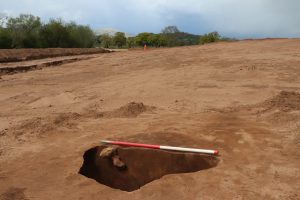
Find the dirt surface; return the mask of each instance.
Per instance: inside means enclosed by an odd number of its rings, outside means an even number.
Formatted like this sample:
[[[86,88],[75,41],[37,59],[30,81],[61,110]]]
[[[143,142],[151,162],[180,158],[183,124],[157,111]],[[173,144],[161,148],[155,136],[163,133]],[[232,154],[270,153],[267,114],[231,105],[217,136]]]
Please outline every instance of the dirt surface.
[[[30,60],[48,58],[54,57],[69,56],[88,54],[91,54],[106,53],[111,51],[100,48],[44,48],[42,49],[0,49],[0,63],[13,62],[23,61]]]
[[[17,73],[21,73],[30,71],[35,70],[39,70],[47,67],[51,67],[58,66],[63,64],[70,63],[82,60],[86,60],[97,57],[97,56],[98,55],[95,54],[91,55],[87,55],[67,56],[57,57],[51,58],[47,58],[35,60],[31,60],[15,62],[4,63],[0,63],[0,77],[1,79],[1,75],[9,75]]]
[[[29,72],[2,76],[0,84],[0,198],[5,199],[168,199],[278,199],[300,200],[300,131],[300,39],[276,39],[278,40],[245,41],[198,46],[142,51],[117,52],[112,54],[100,54],[95,58]],[[85,152],[100,144],[100,139],[119,140],[155,144],[201,148],[218,149],[220,153],[218,165],[210,169],[185,171],[190,173],[169,174],[169,173],[144,185],[139,189],[129,192],[109,187],[78,173],[83,164]],[[162,163],[159,156],[144,153],[140,156],[124,151],[125,159],[144,164],[153,160],[153,156]]]

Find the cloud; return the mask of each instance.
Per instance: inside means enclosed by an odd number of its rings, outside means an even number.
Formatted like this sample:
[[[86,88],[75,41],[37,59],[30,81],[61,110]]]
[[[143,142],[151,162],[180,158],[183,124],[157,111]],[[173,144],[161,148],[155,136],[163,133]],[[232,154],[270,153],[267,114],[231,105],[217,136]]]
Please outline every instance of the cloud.
[[[217,30],[223,35],[243,38],[248,37],[300,37],[300,0],[253,0],[249,1],[233,0],[132,0],[120,0],[116,1],[106,0],[87,0],[83,1],[69,0],[0,0],[1,6],[0,12],[14,16],[23,13],[29,13],[40,16],[45,21],[51,18],[61,17],[69,22],[71,20],[79,23],[88,24],[95,29],[111,27],[131,33],[136,33],[144,31],[153,32],[159,32],[164,26],[171,25],[176,25],[183,31],[201,34],[211,31]]]

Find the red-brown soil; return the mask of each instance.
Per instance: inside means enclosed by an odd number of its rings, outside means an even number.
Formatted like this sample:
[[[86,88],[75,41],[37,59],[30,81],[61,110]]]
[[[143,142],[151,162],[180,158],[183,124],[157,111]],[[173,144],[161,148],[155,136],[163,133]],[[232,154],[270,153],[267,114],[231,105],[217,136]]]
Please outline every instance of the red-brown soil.
[[[70,56],[88,54],[93,54],[110,52],[110,51],[100,48],[45,48],[43,49],[0,49],[0,63],[7,62],[13,62],[30,60],[46,58],[57,57],[66,56]]]
[[[40,70],[47,67],[53,67],[68,63],[70,63],[82,60],[86,60],[97,57],[98,56],[94,54],[92,55],[87,55],[67,56],[57,57],[40,59],[36,60],[32,60],[15,62],[4,63],[0,63],[0,76],[3,75],[9,75],[17,73],[21,73],[30,71],[35,70]]]
[[[273,40],[255,40],[213,44],[200,46],[119,52],[111,54],[98,54],[95,58],[29,72],[2,76],[0,80],[0,199],[162,199],[229,199],[272,199],[277,200],[288,199],[293,200],[300,199],[300,131],[300,39],[275,39]],[[100,139],[119,140],[133,142],[197,148],[218,149],[220,153],[218,165],[201,171],[204,157],[198,154],[199,160],[192,156],[184,162],[180,159],[186,154],[143,150],[121,148],[120,158],[127,166],[127,170],[120,176],[109,160],[94,159],[91,166],[99,166],[96,171],[88,171],[90,179],[79,173],[84,163],[84,155],[89,150],[100,145]],[[106,176],[100,176],[104,170]],[[118,183],[117,178],[123,179]]]

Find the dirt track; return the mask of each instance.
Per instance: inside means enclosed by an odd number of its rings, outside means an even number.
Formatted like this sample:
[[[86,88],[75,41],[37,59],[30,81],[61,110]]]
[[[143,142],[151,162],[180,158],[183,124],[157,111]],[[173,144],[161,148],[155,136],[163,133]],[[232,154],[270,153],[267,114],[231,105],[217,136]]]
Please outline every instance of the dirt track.
[[[211,45],[142,51],[117,52],[112,54],[100,54],[96,58],[31,72],[1,76],[0,85],[0,199],[168,199],[300,199],[300,133],[300,39],[277,39],[279,40],[247,41],[214,44]],[[111,188],[78,174],[83,162],[84,152],[100,144],[100,139],[117,139],[136,142],[218,149],[220,153],[220,161],[216,167],[191,173],[169,174],[151,182],[132,192],[127,192]],[[129,102],[143,102],[142,106],[133,107]]]

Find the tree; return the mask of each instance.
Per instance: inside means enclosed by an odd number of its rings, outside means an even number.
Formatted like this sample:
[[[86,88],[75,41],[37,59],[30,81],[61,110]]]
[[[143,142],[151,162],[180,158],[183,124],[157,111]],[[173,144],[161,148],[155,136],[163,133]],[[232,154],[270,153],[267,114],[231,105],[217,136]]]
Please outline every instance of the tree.
[[[214,42],[219,41],[221,37],[219,33],[217,32],[210,32],[212,33],[204,34],[204,35],[200,37],[200,44],[210,43]]]
[[[136,46],[136,41],[135,37],[128,37],[127,40],[127,44],[128,48],[132,48]]]
[[[43,25],[43,26],[40,31],[40,35],[43,48],[44,47],[48,47],[53,48],[57,47],[66,48],[88,48],[93,47],[93,46],[95,42],[95,35],[94,33],[89,26],[77,25],[75,22],[65,23],[60,19],[51,19],[47,24]]]
[[[12,39],[11,35],[7,29],[0,27],[0,47],[1,49],[5,49],[12,48]]]
[[[164,30],[163,28],[161,32],[164,34],[176,33],[180,32],[178,28],[176,27],[178,26],[168,26],[164,28]]]
[[[93,47],[95,42],[95,34],[89,26],[79,25],[73,22],[68,23],[64,23],[61,19],[51,19],[48,23],[42,24],[39,17],[27,14],[22,14],[17,17],[12,17],[8,18],[4,15],[0,13],[0,48],[35,48],[39,47],[52,48],[60,47],[65,48],[71,48],[75,47],[82,48],[86,48]]]
[[[156,47],[166,46],[167,44],[167,36],[164,34],[151,34],[150,36],[149,34],[148,41],[149,45]]]
[[[22,14],[18,16],[20,17],[12,18],[8,18],[6,25],[7,29],[10,33],[12,37],[12,46],[16,48],[31,47],[38,47],[39,45],[39,31],[41,27],[41,25],[40,18],[32,15],[24,14]]]
[[[148,40],[148,44],[155,47],[159,47],[159,35],[157,34],[151,34],[150,36],[149,34]]]
[[[108,34],[105,33],[105,34],[100,35],[98,38],[98,40],[100,43],[104,48],[108,48],[112,45],[113,41],[112,37]]]
[[[139,33],[136,37],[136,43],[141,46],[148,45],[149,45],[149,38],[152,34],[153,33],[144,32],[143,33]]]
[[[163,34],[158,34],[158,47],[165,46],[167,46],[167,37]]]
[[[91,28],[88,26],[78,25],[74,22],[72,22],[68,24],[67,23],[66,27],[70,37],[70,42],[69,47],[84,48],[89,48],[93,46],[94,45],[96,36],[95,35]]]
[[[70,37],[70,35],[67,28],[65,26],[61,19],[51,19],[50,21],[41,28],[40,34],[42,42],[43,47],[48,47],[52,48],[59,47],[63,48],[70,47],[71,42]]]
[[[126,40],[125,33],[123,32],[116,32],[113,38],[114,44],[118,46],[118,48],[119,48],[125,45],[126,44]]]

